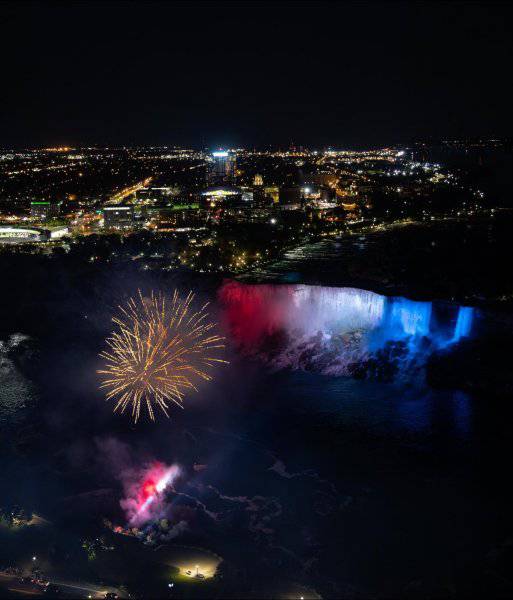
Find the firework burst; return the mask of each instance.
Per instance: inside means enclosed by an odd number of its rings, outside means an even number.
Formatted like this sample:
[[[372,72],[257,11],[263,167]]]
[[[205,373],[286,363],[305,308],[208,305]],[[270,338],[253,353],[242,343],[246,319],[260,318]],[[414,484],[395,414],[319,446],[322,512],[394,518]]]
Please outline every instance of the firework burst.
[[[110,348],[100,354],[105,366],[97,372],[102,376],[101,388],[106,389],[107,400],[116,399],[114,410],[123,413],[130,407],[132,417],[137,423],[141,412],[141,406],[145,406],[151,419],[155,420],[154,407],[158,407],[167,417],[171,402],[182,408],[185,394],[190,390],[196,390],[196,383],[201,380],[209,380],[213,377],[209,372],[216,363],[227,363],[216,355],[224,347],[223,338],[215,334],[216,324],[208,321],[207,303],[195,312],[193,305],[194,295],[191,291],[184,299],[176,290],[169,302],[161,292],[145,299],[139,290],[137,298],[131,298],[125,307],[119,307],[120,314],[112,319],[117,328],[105,341]]]

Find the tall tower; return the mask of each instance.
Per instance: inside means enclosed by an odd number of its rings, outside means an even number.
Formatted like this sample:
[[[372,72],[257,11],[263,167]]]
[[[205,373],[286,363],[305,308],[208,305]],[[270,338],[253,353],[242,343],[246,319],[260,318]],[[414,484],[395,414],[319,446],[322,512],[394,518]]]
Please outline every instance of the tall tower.
[[[227,151],[220,150],[212,153],[212,157],[213,161],[210,166],[207,177],[208,177],[208,185],[231,185],[235,184],[236,164],[236,159],[235,155]]]

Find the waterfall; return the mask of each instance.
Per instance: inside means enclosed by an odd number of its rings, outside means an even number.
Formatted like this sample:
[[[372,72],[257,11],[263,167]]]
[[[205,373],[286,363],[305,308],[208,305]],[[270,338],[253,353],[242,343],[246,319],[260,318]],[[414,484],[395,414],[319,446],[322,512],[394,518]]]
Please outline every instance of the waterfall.
[[[391,300],[392,305],[390,313],[390,324],[383,324],[390,332],[393,338],[398,331],[403,336],[429,336],[430,332],[430,325],[432,306],[432,302],[418,302],[402,298],[395,298]]]
[[[435,348],[442,348],[457,342],[471,333],[474,308],[464,306],[453,307],[457,313],[454,331],[444,317],[447,308],[428,302],[415,301],[401,297],[389,298],[366,290],[290,284],[280,285],[265,284],[249,285],[230,280],[219,289],[219,297],[224,310],[224,319],[233,341],[249,354],[272,353],[281,366],[302,364],[323,363],[325,357],[331,364],[323,370],[342,372],[340,365],[350,364],[383,348],[390,342],[406,342],[411,359]]]
[[[345,333],[357,330],[368,330],[376,328],[382,323],[386,300],[383,296],[369,291],[352,288],[336,288],[300,285],[294,286],[293,303],[287,312],[290,325],[297,328],[299,322],[302,329],[314,333],[320,330],[331,329],[336,329],[338,333]]]
[[[460,306],[459,309],[453,336],[450,343],[455,343],[459,341],[462,337],[468,337],[470,334],[472,326],[474,309],[472,307],[464,306]]]

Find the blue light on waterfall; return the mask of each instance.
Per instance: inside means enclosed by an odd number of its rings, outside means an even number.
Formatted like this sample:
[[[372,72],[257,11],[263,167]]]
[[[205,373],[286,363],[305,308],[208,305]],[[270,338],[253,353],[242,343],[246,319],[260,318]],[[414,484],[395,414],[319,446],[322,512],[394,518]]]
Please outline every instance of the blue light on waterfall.
[[[468,337],[470,334],[472,326],[474,308],[465,306],[459,306],[458,314],[454,332],[451,342],[457,342],[463,337]]]
[[[431,318],[432,306],[432,302],[418,302],[402,298],[394,298],[391,313],[391,326],[392,330],[399,331],[404,335],[413,336],[428,336],[430,331],[429,327]]]

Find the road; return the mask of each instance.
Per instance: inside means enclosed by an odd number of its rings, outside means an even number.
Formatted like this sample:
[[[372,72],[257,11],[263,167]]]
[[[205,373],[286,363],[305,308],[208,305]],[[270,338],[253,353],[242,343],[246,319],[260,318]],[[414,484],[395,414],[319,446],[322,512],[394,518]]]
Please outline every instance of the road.
[[[153,176],[149,176],[144,180],[133,185],[127,187],[115,193],[109,200],[105,202],[105,205],[114,205],[119,203],[132,195],[136,192],[141,189],[149,186],[153,179]],[[180,168],[182,169],[175,169],[169,172],[174,173],[183,172],[189,170],[193,170],[199,168],[204,167],[206,163],[199,163],[201,164]]]
[[[107,592],[113,592],[117,594],[119,598],[123,598],[121,592],[118,588],[110,586],[101,586],[87,582],[79,582],[56,580],[51,580],[51,584],[56,586],[61,589],[61,596],[65,598],[88,598],[99,599],[104,598]],[[4,573],[0,573],[0,597],[5,598],[14,598],[26,596],[33,596],[46,597],[41,587],[31,583],[21,583],[19,576],[8,575]]]
[[[135,184],[127,187],[121,190],[115,194],[105,203],[106,205],[113,204],[117,204],[126,198],[132,195],[139,190],[143,188],[148,186],[154,178],[150,176],[142,181]]]

